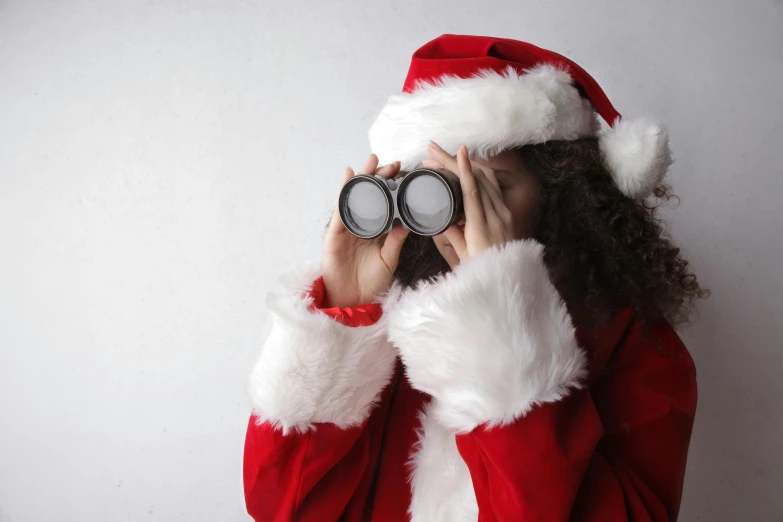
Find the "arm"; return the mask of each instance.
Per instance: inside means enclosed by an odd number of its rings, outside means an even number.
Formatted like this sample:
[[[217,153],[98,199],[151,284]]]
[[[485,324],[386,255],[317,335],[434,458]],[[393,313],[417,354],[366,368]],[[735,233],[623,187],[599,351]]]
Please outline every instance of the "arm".
[[[628,513],[626,520],[676,521],[678,516],[689,445],[697,402],[697,386],[695,366],[686,348],[668,323],[662,318],[649,326],[648,331],[634,321],[614,353],[607,374],[592,386],[592,398],[605,427],[605,432],[591,461],[574,506],[575,520],[605,520],[612,509],[619,511],[624,505]],[[606,501],[602,503],[593,501],[596,489]]]
[[[388,309],[390,338],[398,348],[413,386],[433,396],[430,411],[435,421],[454,435],[456,447],[469,472],[480,521],[533,520],[548,522],[570,520],[589,521],[675,520],[695,403],[695,380],[692,362],[672,331],[660,324],[651,332],[663,349],[643,340],[636,328],[631,329],[615,356],[612,371],[597,384],[597,400],[584,386],[587,358],[577,343],[571,320],[545,269],[542,246],[533,240],[513,241],[464,260],[452,273],[409,294]]]
[[[383,412],[376,407],[394,371],[396,355],[385,338],[385,320],[377,303],[359,307],[318,310],[325,295],[320,270],[304,267],[286,278],[278,291],[270,295],[267,302],[270,328],[257,363],[252,372],[248,390],[254,410],[248,425],[244,456],[244,484],[247,510],[255,520],[338,521],[355,493],[364,487],[372,454],[377,451]]]

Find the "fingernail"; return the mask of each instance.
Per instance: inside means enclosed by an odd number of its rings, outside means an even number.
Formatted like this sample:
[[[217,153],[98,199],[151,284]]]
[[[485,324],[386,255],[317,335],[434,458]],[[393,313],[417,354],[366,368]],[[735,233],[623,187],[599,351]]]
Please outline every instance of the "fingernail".
[[[439,150],[443,150],[442,149],[438,144],[431,140],[429,141],[430,145],[431,145],[435,148]]]

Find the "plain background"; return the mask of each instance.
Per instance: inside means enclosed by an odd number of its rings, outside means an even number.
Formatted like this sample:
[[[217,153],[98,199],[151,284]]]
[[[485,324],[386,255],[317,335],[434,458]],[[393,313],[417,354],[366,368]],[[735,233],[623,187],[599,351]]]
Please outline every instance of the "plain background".
[[[369,153],[366,132],[387,96],[400,90],[413,50],[447,31],[523,39],[569,56],[595,76],[621,113],[628,116],[652,115],[669,125],[676,163],[669,176],[682,202],[665,210],[677,238],[712,297],[702,305],[700,320],[682,334],[697,363],[700,396],[681,513],[681,521],[780,521],[783,517],[783,350],[783,264],[783,152],[783,1],[514,1],[260,2],[0,1],[0,521],[246,521],[240,476],[243,442],[249,408],[244,386],[262,337],[265,293],[290,264],[319,256],[323,230],[345,166],[359,167]]]

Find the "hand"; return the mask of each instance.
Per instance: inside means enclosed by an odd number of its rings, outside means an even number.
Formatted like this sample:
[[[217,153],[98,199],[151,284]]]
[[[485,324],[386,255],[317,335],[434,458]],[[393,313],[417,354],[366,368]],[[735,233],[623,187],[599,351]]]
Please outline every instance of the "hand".
[[[389,233],[372,240],[360,239],[349,232],[342,222],[336,205],[326,234],[322,267],[326,294],[325,307],[337,306],[342,308],[367,304],[390,287],[402,246],[409,231],[400,225],[394,227]],[[378,157],[372,153],[360,170],[360,174],[373,174],[387,179],[392,178],[400,171],[400,161],[378,168]],[[342,183],[346,183],[354,175],[354,171],[348,166]]]
[[[423,165],[439,168],[444,168],[458,175],[462,191],[465,222],[464,232],[458,225],[452,225],[443,233],[451,244],[461,261],[495,245],[503,244],[513,239],[512,214],[503,201],[502,192],[494,172],[491,168],[469,159],[467,149],[464,145],[458,149],[456,159],[434,142],[430,142],[429,149],[432,160],[424,160]]]

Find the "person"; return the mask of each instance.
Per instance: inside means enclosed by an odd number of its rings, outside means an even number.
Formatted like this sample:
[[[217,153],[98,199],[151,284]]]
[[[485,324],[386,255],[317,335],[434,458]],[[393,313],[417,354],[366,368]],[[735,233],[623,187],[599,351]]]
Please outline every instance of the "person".
[[[689,321],[697,298],[706,296],[655,210],[672,193],[662,178],[672,162],[666,128],[648,119],[621,119],[595,80],[570,59],[523,41],[482,36],[444,34],[415,51],[402,93],[390,97],[368,132],[373,152],[359,171],[391,179],[419,165],[450,170],[460,177],[465,217],[440,235],[426,238],[397,225],[379,240],[356,239],[343,225],[336,210],[328,225],[321,263],[305,263],[286,274],[268,298],[268,332],[248,385],[252,406],[244,447],[244,488],[247,511],[257,521],[581,521],[673,521],[677,518],[697,397],[695,363],[674,328]]]

